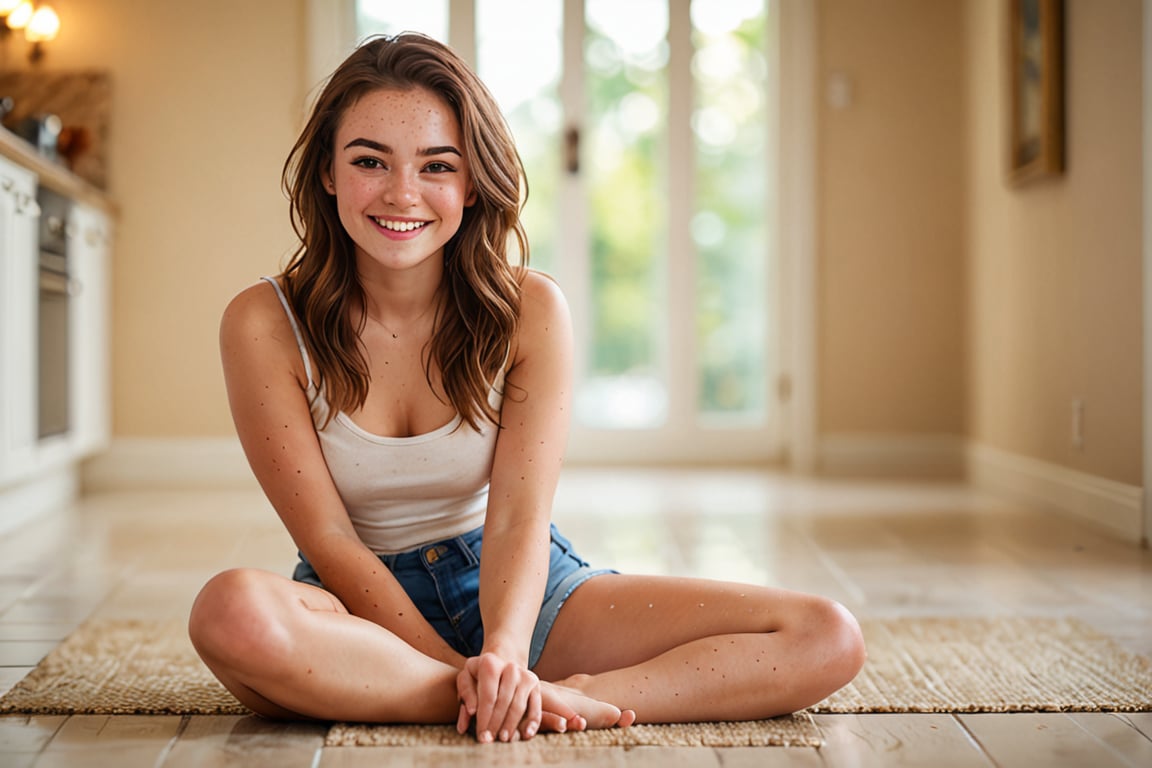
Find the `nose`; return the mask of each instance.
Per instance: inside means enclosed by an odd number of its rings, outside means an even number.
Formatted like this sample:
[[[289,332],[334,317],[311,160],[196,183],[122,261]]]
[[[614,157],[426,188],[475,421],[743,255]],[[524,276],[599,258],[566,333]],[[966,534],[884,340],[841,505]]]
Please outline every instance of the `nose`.
[[[410,172],[405,169],[398,169],[389,174],[385,183],[382,196],[385,202],[397,208],[411,208],[417,204],[419,197],[415,180]]]

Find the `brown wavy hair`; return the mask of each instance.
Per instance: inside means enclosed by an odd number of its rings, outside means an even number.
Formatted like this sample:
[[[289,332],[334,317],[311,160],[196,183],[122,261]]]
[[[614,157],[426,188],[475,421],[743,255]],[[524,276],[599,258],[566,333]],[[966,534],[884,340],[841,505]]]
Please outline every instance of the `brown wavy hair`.
[[[519,215],[528,191],[523,166],[510,131],[493,97],[475,74],[450,48],[421,34],[404,34],[370,38],[355,50],[329,78],[285,164],[282,180],[291,204],[292,225],[300,241],[280,279],[299,322],[316,370],[316,385],[322,388],[331,412],[356,410],[365,403],[369,387],[368,364],[359,340],[366,316],[354,326],[351,309],[364,306],[364,294],[357,274],[353,243],[340,222],[335,200],[326,190],[323,181],[333,162],[335,134],[344,113],[364,95],[375,90],[424,88],[441,96],[452,109],[459,123],[476,197],[475,203],[465,209],[460,228],[444,248],[445,272],[431,340],[425,355],[425,374],[431,387],[433,363],[438,367],[446,399],[474,430],[482,420],[499,423],[488,402],[489,390],[506,358],[518,324],[521,299],[520,277],[528,262],[528,243]],[[509,260],[509,244],[515,239],[517,264]]]

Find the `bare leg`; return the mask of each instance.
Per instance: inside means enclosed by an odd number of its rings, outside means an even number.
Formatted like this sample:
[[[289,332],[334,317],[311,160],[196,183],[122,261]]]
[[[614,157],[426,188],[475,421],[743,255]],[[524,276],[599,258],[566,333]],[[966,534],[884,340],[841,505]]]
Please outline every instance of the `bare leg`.
[[[240,569],[223,572],[209,581],[195,601],[189,623],[190,637],[202,659],[228,690],[253,711],[272,718],[309,718],[363,722],[456,723],[459,710],[456,668],[425,656],[382,627],[349,614],[341,602],[329,592],[264,571]],[[618,708],[549,684],[544,699],[557,712],[570,707],[565,724],[554,711],[544,717],[540,730],[596,728],[615,726],[622,716]]]
[[[778,589],[692,579],[606,575],[593,578],[577,589],[562,608],[536,669],[540,677],[574,687],[595,698],[635,711],[638,722],[672,722],[758,719],[793,712],[818,702],[853,679],[866,656],[858,625],[846,609],[827,599]]]
[[[380,626],[349,614],[342,604],[329,592],[270,573],[256,570],[231,570],[214,577],[202,590],[193,607],[189,627],[192,642],[209,668],[240,701],[258,713],[276,717],[306,717],[367,722],[454,723],[459,706],[456,688],[457,669],[423,655]]]

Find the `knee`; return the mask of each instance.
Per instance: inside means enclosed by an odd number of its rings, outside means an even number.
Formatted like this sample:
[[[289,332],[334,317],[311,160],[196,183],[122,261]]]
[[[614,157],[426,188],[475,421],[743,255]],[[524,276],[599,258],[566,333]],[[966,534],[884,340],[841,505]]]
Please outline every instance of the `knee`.
[[[211,666],[230,666],[233,662],[259,654],[267,660],[291,652],[284,647],[290,638],[277,621],[275,607],[278,602],[269,582],[274,575],[251,569],[232,569],[216,575],[206,583],[194,601],[189,618],[189,636],[199,655]]]
[[[823,598],[814,598],[810,611],[807,636],[820,653],[819,663],[824,672],[824,677],[830,693],[850,683],[856,676],[865,663],[867,656],[864,639],[858,621],[844,606],[834,600]]]

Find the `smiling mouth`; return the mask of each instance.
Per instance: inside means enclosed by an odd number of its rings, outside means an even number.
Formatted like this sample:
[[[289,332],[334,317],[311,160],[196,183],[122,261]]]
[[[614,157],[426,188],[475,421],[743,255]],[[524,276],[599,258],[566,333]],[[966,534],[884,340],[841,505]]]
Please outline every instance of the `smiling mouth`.
[[[390,220],[376,217],[372,217],[375,222],[381,227],[388,230],[398,232],[408,232],[423,228],[429,222],[421,221],[404,221]]]

